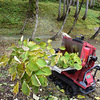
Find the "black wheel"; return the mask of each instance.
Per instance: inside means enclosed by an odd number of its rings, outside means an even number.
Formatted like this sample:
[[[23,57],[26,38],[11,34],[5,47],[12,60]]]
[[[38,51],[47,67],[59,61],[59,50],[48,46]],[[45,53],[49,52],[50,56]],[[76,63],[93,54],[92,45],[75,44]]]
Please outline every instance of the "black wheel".
[[[70,95],[68,96],[72,96],[71,97],[76,95],[79,89],[79,87],[70,79],[66,76],[58,73],[54,71],[52,71],[52,75],[49,76],[49,78],[53,81],[59,81],[60,79],[61,85],[62,83],[64,90],[65,88],[65,94]]]
[[[48,75],[48,80],[51,81],[55,80],[54,79],[54,75],[52,73],[49,77]]]
[[[72,80],[68,80],[68,81],[65,87],[65,91],[67,95],[74,96],[76,95],[78,91],[78,87]]]

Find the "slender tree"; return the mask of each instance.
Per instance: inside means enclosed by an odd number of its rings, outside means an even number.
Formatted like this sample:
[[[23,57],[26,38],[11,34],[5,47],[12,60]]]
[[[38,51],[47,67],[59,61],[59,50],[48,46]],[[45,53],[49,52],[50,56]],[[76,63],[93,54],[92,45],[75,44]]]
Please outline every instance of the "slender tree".
[[[65,10],[66,0],[63,0],[63,14],[61,18],[60,19],[60,20],[64,20],[65,18]]]
[[[65,23],[67,19],[70,7],[71,3],[70,1],[68,8],[68,10],[67,10],[65,18],[61,27],[61,28],[58,33],[51,38],[52,40],[56,40],[54,39],[60,34],[63,29]]]
[[[73,7],[75,4],[75,0],[73,0],[73,5],[72,3]]]
[[[78,13],[74,21],[73,25],[67,34],[70,34],[74,27],[78,19],[80,11],[81,11],[81,8],[83,4],[84,0],[82,0]]]
[[[95,0],[93,0],[93,8],[95,4]]]
[[[33,40],[35,35],[38,24],[38,0],[36,0],[36,22],[34,30],[32,36],[32,40]]]
[[[22,34],[25,28],[28,18],[33,18],[34,20],[34,14],[35,16],[34,12],[36,8],[35,4],[36,0],[29,0],[29,7],[27,12],[25,21],[20,33],[21,34]]]
[[[70,4],[72,5],[72,0],[70,0]]]
[[[92,2],[94,1],[90,0],[89,6],[91,9],[92,6]]]
[[[95,34],[89,39],[94,39],[100,32],[100,27],[99,27]]]
[[[77,0],[76,5],[76,9],[74,17],[76,18],[76,17],[78,13],[79,1],[80,0]]]
[[[59,21],[60,20],[61,12],[61,0],[59,0],[59,11],[57,20]]]
[[[89,0],[87,0],[86,3],[86,8],[85,13],[82,19],[85,20],[87,15],[88,8]]]
[[[69,7],[68,9],[70,0],[66,0],[66,12],[67,12],[69,8],[69,12],[68,12],[69,14],[71,9]]]

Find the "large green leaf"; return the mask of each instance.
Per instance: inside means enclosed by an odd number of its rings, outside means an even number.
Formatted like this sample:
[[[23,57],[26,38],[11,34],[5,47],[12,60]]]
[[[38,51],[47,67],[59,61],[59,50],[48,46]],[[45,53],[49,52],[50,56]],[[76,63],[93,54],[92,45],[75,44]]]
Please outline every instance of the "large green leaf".
[[[38,76],[40,82],[42,86],[47,86],[47,78],[44,76]]]
[[[69,65],[64,63],[63,66],[63,68],[67,68],[68,66]]]
[[[60,50],[65,50],[67,48],[63,47],[60,47]]]
[[[32,72],[32,70],[31,70],[29,65],[26,65],[26,69],[25,70],[28,75],[31,76]]]
[[[39,75],[44,75],[45,74],[45,70],[44,72],[42,69],[38,71],[34,74]]]
[[[55,50],[54,49],[50,49],[50,52],[52,55],[55,54]]]
[[[37,75],[43,75],[47,76],[51,75],[51,71],[49,67],[45,67],[35,73]]]
[[[24,81],[22,85],[22,91],[25,95],[29,95],[30,91],[28,84]]]
[[[45,67],[41,69],[46,73],[43,74],[47,76],[51,75],[51,71],[49,67]]]
[[[35,61],[30,61],[29,66],[30,70],[33,71],[38,71],[40,69],[36,63]]]
[[[43,42],[39,43],[39,44],[42,49],[45,49],[46,47],[46,42]]]
[[[35,38],[36,42],[40,42],[42,40],[39,38]]]
[[[28,52],[30,51],[26,51],[25,53],[25,57],[28,57]]]
[[[37,76],[36,75],[32,75],[31,78],[32,85],[37,86],[39,87],[41,84]]]
[[[21,83],[23,83],[24,79],[28,84],[31,80],[31,76],[30,76],[25,72],[21,78]]]
[[[30,41],[29,43],[28,41],[28,46],[29,48],[33,46],[34,45],[36,45],[36,43],[32,41]]]
[[[74,67],[78,70],[82,69],[82,66],[76,63],[75,62]]]
[[[45,60],[41,58],[39,58],[36,63],[39,65],[37,66],[44,67],[47,65],[47,64]]]
[[[34,93],[38,93],[39,87],[33,86],[32,87],[32,88],[34,92]]]
[[[38,45],[34,45],[31,47],[30,48],[31,51],[36,50],[37,50],[41,47]]]

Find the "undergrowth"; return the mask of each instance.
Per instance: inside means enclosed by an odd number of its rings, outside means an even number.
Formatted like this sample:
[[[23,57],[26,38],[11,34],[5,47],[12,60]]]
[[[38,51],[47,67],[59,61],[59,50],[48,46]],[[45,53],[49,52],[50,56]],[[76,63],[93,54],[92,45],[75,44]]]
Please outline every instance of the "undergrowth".
[[[20,31],[23,26],[25,20],[28,7],[28,0],[0,0],[0,35],[15,36],[13,35],[19,34]],[[59,21],[59,22],[56,20],[58,15],[58,9],[59,5],[57,0],[57,2],[53,2],[47,1],[49,2],[39,2],[39,19],[38,28],[36,34],[36,36],[48,34],[46,35],[54,35],[54,33],[58,32],[61,27],[62,23],[62,21]],[[86,38],[90,38],[90,36],[94,34],[96,30],[93,29],[99,27],[100,23],[100,18],[99,20],[100,12],[100,11],[98,11],[90,10],[89,8],[86,20],[82,20],[82,18],[85,12],[85,8],[83,7],[80,14],[79,19],[76,24],[71,34],[69,35],[74,36],[77,34],[81,34],[86,36]],[[65,25],[63,31],[67,33],[73,24],[74,20],[75,7],[71,6],[71,11],[69,15]],[[25,34],[30,36],[32,33],[34,29],[35,21],[33,21],[31,17],[28,21],[25,28],[24,33]],[[62,12],[63,10],[63,3],[62,5]]]

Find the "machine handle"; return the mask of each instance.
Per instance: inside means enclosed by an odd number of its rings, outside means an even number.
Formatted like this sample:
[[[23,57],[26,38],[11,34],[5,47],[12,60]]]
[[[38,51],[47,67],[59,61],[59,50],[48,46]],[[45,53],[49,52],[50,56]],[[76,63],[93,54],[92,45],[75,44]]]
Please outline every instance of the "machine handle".
[[[98,65],[94,65],[92,68],[85,72],[84,78],[83,79],[83,83],[85,81],[85,77],[88,72],[94,69],[96,69],[95,74],[94,72],[93,78],[95,78],[97,71],[100,70],[100,64],[96,64]]]

